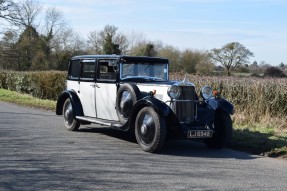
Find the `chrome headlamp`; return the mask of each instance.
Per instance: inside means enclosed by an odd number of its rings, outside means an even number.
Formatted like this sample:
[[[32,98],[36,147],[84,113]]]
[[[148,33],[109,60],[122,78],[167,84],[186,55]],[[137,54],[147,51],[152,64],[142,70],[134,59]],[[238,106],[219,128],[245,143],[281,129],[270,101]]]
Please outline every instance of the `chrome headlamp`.
[[[177,85],[172,85],[167,91],[169,97],[173,99],[178,99],[181,94],[181,91],[179,86]]]
[[[212,88],[208,86],[204,86],[201,90],[201,92],[200,92],[202,97],[204,97],[202,98],[206,100],[212,97],[213,93]]]

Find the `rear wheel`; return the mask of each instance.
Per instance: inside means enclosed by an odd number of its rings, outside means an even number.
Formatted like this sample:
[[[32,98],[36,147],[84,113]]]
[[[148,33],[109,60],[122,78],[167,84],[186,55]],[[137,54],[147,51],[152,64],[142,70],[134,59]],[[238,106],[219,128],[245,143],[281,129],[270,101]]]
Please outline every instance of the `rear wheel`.
[[[219,149],[222,148],[231,142],[232,134],[232,121],[230,115],[220,110],[218,112],[217,110],[215,116],[214,127],[215,131],[212,138],[205,139],[204,142],[208,147],[213,148]]]
[[[155,112],[153,108],[149,107],[143,107],[145,108],[141,109],[137,115],[135,122],[135,133],[136,139],[139,145],[144,151],[149,152],[156,152],[160,150],[164,144],[166,137],[166,127],[165,120]]]
[[[80,122],[76,120],[74,114],[72,105],[70,99],[68,99],[70,98],[66,99],[63,105],[63,111],[64,123],[67,130],[72,131],[77,131],[80,125]]]

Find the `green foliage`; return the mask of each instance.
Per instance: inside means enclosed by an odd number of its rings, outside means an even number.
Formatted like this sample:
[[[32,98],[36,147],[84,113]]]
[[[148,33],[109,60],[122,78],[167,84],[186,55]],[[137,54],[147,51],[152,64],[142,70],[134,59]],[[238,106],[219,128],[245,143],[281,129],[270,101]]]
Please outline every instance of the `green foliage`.
[[[2,101],[16,103],[20,105],[28,106],[30,107],[37,108],[41,108],[55,111],[56,105],[56,101],[46,100],[41,99],[32,97],[32,96],[25,94],[23,94],[16,92],[3,89],[0,89],[0,101]]]
[[[4,71],[0,71],[0,88],[6,89],[18,92],[29,94],[36,97],[43,99],[47,99],[56,100],[59,95],[64,89],[66,76],[65,72],[48,71],[42,72],[20,72]]]
[[[118,45],[114,43],[113,42],[112,38],[113,36],[109,34],[108,33],[104,40],[103,49],[103,53],[106,54],[119,54],[117,55],[121,54],[121,50],[119,49],[119,45]]]
[[[274,129],[266,128],[253,128],[249,126],[250,127],[238,127],[234,129],[233,134],[233,138],[232,143],[230,147],[234,149],[240,150],[271,157],[281,157],[286,158],[287,156],[287,133],[282,132],[280,133],[275,132]]]
[[[38,50],[40,49],[40,38],[38,33],[34,27],[30,26],[28,26],[20,36],[20,37],[17,43],[16,44],[16,49],[18,49],[19,63],[18,70],[22,71],[30,69],[32,67],[32,63]],[[40,61],[39,65],[41,63]]]

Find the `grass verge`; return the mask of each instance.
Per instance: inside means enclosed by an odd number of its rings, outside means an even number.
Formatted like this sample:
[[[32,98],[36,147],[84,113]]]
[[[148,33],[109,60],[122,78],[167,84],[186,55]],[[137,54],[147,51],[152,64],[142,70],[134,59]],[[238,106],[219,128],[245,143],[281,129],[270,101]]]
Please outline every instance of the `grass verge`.
[[[267,128],[259,127],[253,126],[255,127],[249,127],[251,126],[245,127],[241,126],[241,127],[235,125],[233,133],[233,139],[230,148],[234,149],[248,152],[260,155],[271,157],[278,157],[287,159],[287,132],[283,130],[278,130],[275,128]]]
[[[239,126],[235,124],[233,135],[233,140],[230,148],[237,150],[244,151],[255,154],[267,156],[272,157],[278,157],[287,159],[287,131],[285,130],[280,131],[275,128],[269,128],[255,127],[257,126],[252,127],[248,126],[248,127]],[[8,90],[0,89],[0,101],[3,101],[15,103],[22,105],[36,108],[40,108],[48,110],[55,110],[56,102],[49,100],[43,100],[35,98],[29,95],[22,94]]]
[[[0,89],[0,101],[10,102],[25,106],[27,106],[35,108],[40,108],[48,110],[54,110],[55,112],[56,103],[55,101],[47,100],[42,100],[31,96],[26,94],[21,94],[16,92],[3,89]]]

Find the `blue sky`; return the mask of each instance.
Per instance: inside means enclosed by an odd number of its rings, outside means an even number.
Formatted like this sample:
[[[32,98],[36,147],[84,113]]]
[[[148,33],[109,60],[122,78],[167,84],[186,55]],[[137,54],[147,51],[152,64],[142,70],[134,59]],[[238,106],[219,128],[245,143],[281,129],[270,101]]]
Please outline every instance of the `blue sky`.
[[[250,63],[256,60],[259,64],[262,60],[273,65],[278,65],[282,62],[287,65],[287,0],[184,0],[80,0],[42,0],[46,7],[55,7],[62,12],[71,27],[85,38],[89,32],[96,30],[99,31],[107,24],[117,26],[119,30],[127,33],[132,31],[143,33],[147,40],[155,41],[159,40],[166,44],[171,45],[182,50],[189,49],[209,50],[213,48],[220,48],[224,45],[230,42],[239,42],[253,52],[255,56],[250,59]]]

